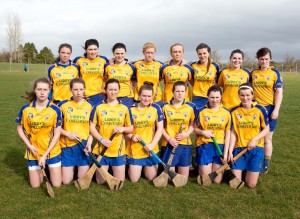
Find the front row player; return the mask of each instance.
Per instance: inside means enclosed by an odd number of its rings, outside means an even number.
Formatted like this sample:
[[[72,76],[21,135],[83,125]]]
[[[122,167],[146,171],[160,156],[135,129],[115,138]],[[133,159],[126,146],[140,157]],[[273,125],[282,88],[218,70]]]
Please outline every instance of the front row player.
[[[74,167],[77,166],[78,168],[78,178],[80,178],[87,172],[89,168],[90,160],[89,156],[84,151],[82,147],[78,142],[79,141],[86,145],[89,151],[91,151],[92,138],[89,134],[89,124],[90,116],[92,108],[91,104],[87,102],[84,98],[85,87],[85,83],[83,79],[79,78],[75,78],[70,81],[70,88],[72,95],[73,95],[71,99],[60,102],[58,105],[60,107],[62,114],[62,128],[60,140],[60,145],[62,149],[62,180],[64,185],[69,184],[73,180],[74,172]]]
[[[248,82],[241,85],[238,91],[239,97],[241,101],[241,105],[236,107],[231,110],[232,122],[228,159],[233,162],[233,157],[246,148],[249,150],[242,157],[234,162],[232,166],[232,170],[236,177],[240,179],[242,178],[242,171],[246,171],[245,182],[250,188],[254,188],[257,184],[259,173],[262,169],[264,158],[264,138],[269,132],[269,123],[267,113],[264,107],[261,106],[254,102],[253,103],[254,93],[252,85]]]
[[[222,106],[221,101],[222,93],[221,89],[218,85],[214,85],[209,88],[207,93],[208,101],[205,107],[199,109],[196,127],[195,128],[195,133],[197,137],[196,144],[196,162],[199,167],[199,175],[207,175],[221,167],[222,162],[220,156],[216,147],[213,142],[212,137],[214,137],[219,146],[221,151],[223,151],[223,163],[227,162],[227,154],[229,146],[230,134],[230,129],[231,119],[230,112]],[[219,174],[214,180],[215,183],[220,183],[224,174]]]
[[[129,139],[127,142],[126,152],[127,156],[127,162],[129,165],[128,174],[130,181],[137,182],[140,178],[142,169],[144,168],[144,174],[147,179],[151,181],[157,176],[158,162],[152,158],[149,151],[151,150],[155,153],[159,152],[158,142],[162,136],[163,126],[163,119],[164,117],[161,109],[159,105],[155,103],[151,104],[153,97],[153,83],[146,81],[140,88],[138,92],[139,97],[139,101],[132,106],[130,110],[131,112],[134,128],[133,134],[128,134]],[[140,140],[144,141],[146,145],[145,147],[141,146]]]
[[[163,159],[164,163],[167,163],[170,156],[173,148],[176,148],[175,155],[171,164],[172,170],[175,170],[175,166],[178,166],[178,173],[184,175],[188,178],[189,174],[189,167],[191,164],[192,148],[192,144],[190,136],[194,129],[195,118],[197,114],[196,106],[192,103],[185,101],[187,86],[185,82],[181,81],[178,81],[173,84],[173,97],[169,103],[165,103],[162,105],[162,109],[165,116],[163,135],[165,139],[164,140],[163,144],[168,146],[163,147]]]
[[[33,86],[33,90],[30,92],[26,92],[28,97],[29,103],[23,106],[20,111],[16,120],[17,124],[17,133],[26,145],[25,159],[26,157],[29,171],[29,175],[30,185],[34,188],[40,187],[40,186],[43,181],[43,177],[40,166],[45,167],[46,163],[49,168],[51,184],[55,187],[60,187],[62,182],[61,175],[61,149],[58,142],[61,130],[61,113],[58,107],[49,101],[48,97],[50,90],[50,82],[46,77],[35,79]]]

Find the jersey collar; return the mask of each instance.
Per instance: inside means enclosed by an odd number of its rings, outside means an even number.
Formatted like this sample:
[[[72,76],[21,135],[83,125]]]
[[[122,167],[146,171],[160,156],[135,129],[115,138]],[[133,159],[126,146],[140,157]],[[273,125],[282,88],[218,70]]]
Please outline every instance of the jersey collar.
[[[36,107],[36,101],[35,99],[32,103],[32,107]],[[46,108],[50,106],[51,102],[49,99],[47,104],[46,107]]]

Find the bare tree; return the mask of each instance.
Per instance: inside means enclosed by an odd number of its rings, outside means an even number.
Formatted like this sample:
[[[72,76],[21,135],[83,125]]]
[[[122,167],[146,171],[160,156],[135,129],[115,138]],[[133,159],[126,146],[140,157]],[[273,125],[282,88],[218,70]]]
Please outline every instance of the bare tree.
[[[9,50],[10,56],[10,63],[14,61],[15,62],[19,62],[20,60],[20,53],[23,51],[19,51],[19,47],[22,43],[22,32],[21,21],[19,17],[15,13],[11,13],[8,15],[7,30],[6,28],[7,36],[7,45]]]
[[[292,56],[287,53],[284,58],[284,62],[283,62],[285,66],[286,70],[287,71],[291,72],[296,70],[294,68],[296,60],[295,57]]]
[[[212,58],[214,62],[219,63],[222,57],[218,52],[218,50],[213,50],[211,53],[211,58]]]

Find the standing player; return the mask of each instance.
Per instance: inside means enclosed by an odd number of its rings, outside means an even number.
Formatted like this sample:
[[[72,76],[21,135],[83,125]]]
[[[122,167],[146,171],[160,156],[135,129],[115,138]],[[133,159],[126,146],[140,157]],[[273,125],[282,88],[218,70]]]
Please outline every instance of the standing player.
[[[239,105],[240,104],[240,100],[238,94],[238,89],[241,84],[249,81],[250,73],[249,71],[245,69],[241,66],[243,62],[244,54],[241,50],[237,49],[236,49],[231,52],[230,59],[230,66],[229,66],[221,71],[218,81],[218,85],[222,87],[223,89],[222,102],[225,108],[229,109],[229,110]]]
[[[176,148],[176,152],[171,165],[173,170],[175,169],[174,166],[178,166],[178,173],[184,175],[188,178],[189,174],[189,166],[191,165],[192,147],[192,143],[190,138],[190,134],[194,131],[195,118],[197,114],[196,106],[192,103],[185,101],[186,93],[187,89],[186,82],[180,81],[176,81],[173,86],[173,97],[169,103],[164,103],[162,107],[163,112],[165,116],[165,120],[163,134],[164,137],[162,145],[167,145],[164,147],[162,147],[163,159],[164,162],[167,163],[173,148]]]
[[[190,65],[194,71],[192,83],[193,85],[193,95],[192,102],[199,108],[203,106],[207,103],[207,92],[210,87],[215,84],[216,84],[217,78],[218,73],[219,75],[219,67],[217,63],[213,62],[210,56],[211,48],[206,44],[202,43],[197,46],[196,51],[200,61],[194,62]]]
[[[129,166],[128,172],[129,178],[132,182],[137,182],[140,178],[142,169],[144,168],[144,174],[147,179],[152,181],[157,175],[158,166],[158,162],[152,158],[149,151],[153,150],[154,153],[158,153],[159,150],[158,143],[162,135],[163,127],[163,119],[164,117],[161,109],[159,105],[154,103],[152,105],[151,103],[153,99],[153,84],[150,82],[144,82],[144,84],[140,87],[139,92],[139,102],[135,103],[130,110],[131,112],[134,128],[133,133],[127,136],[131,139],[127,141],[126,153],[127,155],[127,162]],[[139,140],[143,140],[147,145],[143,148]]]
[[[29,175],[30,185],[34,188],[40,187],[43,180],[43,177],[40,166],[48,165],[50,173],[50,177],[53,187],[60,187],[62,182],[61,175],[61,149],[58,142],[61,130],[61,113],[58,107],[52,103],[48,98],[50,91],[50,81],[44,77],[43,78],[39,78],[34,81],[33,91],[27,93],[29,103],[23,106],[20,111],[16,120],[17,124],[17,130],[18,134],[25,144],[26,145],[25,160],[26,158],[29,171]]]
[[[108,63],[108,59],[104,56],[98,56],[99,42],[95,39],[90,39],[86,40],[84,49],[86,53],[83,56],[75,58],[73,62],[80,66],[80,77],[84,80],[86,84],[86,88],[85,95],[88,99],[89,103],[93,106],[101,102],[106,96],[102,94],[104,85],[104,76],[103,78],[104,70],[104,64]]]
[[[94,148],[92,153],[99,155],[104,147],[109,147],[108,148],[100,162],[100,163],[107,171],[109,167],[112,167],[113,176],[123,181],[125,180],[125,166],[126,162],[125,147],[125,139],[123,134],[130,134],[133,130],[133,125],[131,124],[131,120],[128,108],[120,102],[117,98],[120,89],[120,85],[118,80],[111,78],[106,81],[105,86],[105,90],[108,98],[102,101],[104,102],[94,107],[92,111],[90,123],[90,132],[93,137],[99,141]],[[104,179],[98,170],[96,173],[96,179],[99,184],[105,183],[105,179]],[[109,140],[109,138],[113,133],[117,133],[112,141]]]
[[[204,108],[200,108],[199,110],[196,127],[195,128],[195,134],[198,136],[196,142],[196,162],[199,166],[199,175],[207,175],[221,167],[222,162],[220,156],[216,147],[213,142],[212,137],[214,137],[220,148],[223,153],[223,163],[227,162],[227,156],[229,146],[230,134],[230,128],[231,120],[229,111],[222,106],[221,101],[222,92],[220,87],[218,85],[214,85],[209,88],[207,93],[208,99],[208,103]],[[215,183],[220,183],[224,174],[219,174],[214,180]]]
[[[156,47],[153,43],[149,43],[149,42],[144,44],[143,49],[144,59],[133,63],[133,64],[136,69],[136,75],[137,85],[135,91],[135,100],[137,101],[139,97],[138,92],[140,88],[143,84],[145,81],[152,82],[153,84],[154,95],[153,96],[153,102],[154,102],[160,105],[162,104],[161,99],[162,101],[162,91],[160,85],[160,69],[162,65],[162,63],[158,61],[154,60],[154,58],[156,51]]]
[[[257,51],[256,56],[258,60],[259,65],[259,69],[255,70],[251,73],[251,78],[252,84],[254,88],[254,94],[256,99],[258,103],[265,107],[266,107],[270,124],[270,131],[265,138],[265,155],[263,169],[260,174],[267,174],[269,166],[273,149],[272,140],[273,135],[279,114],[279,112],[283,97],[283,81],[281,76],[278,70],[273,69],[270,65],[271,59],[272,58],[271,51],[267,48],[262,48]]]
[[[62,130],[60,140],[60,145],[62,149],[62,180],[64,185],[69,184],[73,180],[74,172],[74,167],[77,166],[78,168],[78,178],[80,178],[86,173],[89,168],[90,160],[88,156],[84,152],[82,146],[77,142],[80,141],[85,145],[86,145],[89,151],[91,151],[92,138],[89,134],[89,123],[92,106],[84,99],[85,83],[82,78],[75,78],[70,81],[70,89],[73,95],[71,99],[60,102],[59,104],[62,114]]]
[[[228,157],[228,161],[233,161],[233,157],[246,148],[249,150],[242,157],[234,162],[231,167],[233,172],[237,178],[242,179],[242,171],[246,171],[245,180],[246,184],[251,188],[256,187],[259,176],[259,171],[262,170],[262,166],[264,157],[264,138],[269,132],[269,127],[267,113],[264,107],[260,106],[255,102],[253,102],[254,92],[250,82],[240,85],[238,92],[241,102],[240,106],[235,107],[231,111],[232,124],[231,128],[230,143]]]
[[[70,61],[70,57],[72,52],[72,48],[71,45],[65,43],[60,45],[58,50],[59,54],[59,58],[55,61],[55,64],[49,67],[48,72],[48,77],[51,82],[51,92],[49,96],[52,101],[56,104],[60,102],[61,101],[71,98],[72,94],[70,90],[69,84],[71,79],[79,77],[79,66],[75,64],[74,64]]]
[[[163,100],[164,102],[168,102],[172,99],[173,95],[172,88],[173,90],[173,84],[177,81],[181,81],[185,82],[187,86],[187,90],[185,98],[186,102],[190,100],[190,91],[188,88],[188,82],[192,80],[192,76],[194,73],[193,69],[189,66],[185,64],[186,65],[182,65],[182,61],[184,49],[182,44],[176,43],[170,47],[170,54],[172,57],[172,59],[160,69],[161,78],[164,80],[165,86],[163,96]]]
[[[129,109],[131,107],[134,102],[134,93],[132,84],[136,77],[136,70],[134,66],[126,61],[125,59],[126,53],[126,46],[122,43],[117,43],[113,46],[112,50],[114,57],[114,65],[106,64],[105,67],[105,79],[108,79],[113,78],[119,81],[120,85],[120,90],[118,95],[118,99],[121,100],[122,104],[126,105]]]

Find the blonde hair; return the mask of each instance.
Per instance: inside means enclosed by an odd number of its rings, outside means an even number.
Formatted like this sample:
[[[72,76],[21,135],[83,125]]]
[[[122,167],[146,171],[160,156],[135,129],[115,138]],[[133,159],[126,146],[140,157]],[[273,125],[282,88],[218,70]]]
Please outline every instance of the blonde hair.
[[[154,49],[156,53],[156,47],[154,43],[148,42],[144,44],[143,47],[143,52],[147,51],[145,50],[149,48],[154,48]]]
[[[182,44],[178,43],[173,44],[170,48],[170,54],[172,54],[172,51],[173,47],[177,46],[181,46],[184,53],[184,48]]]

